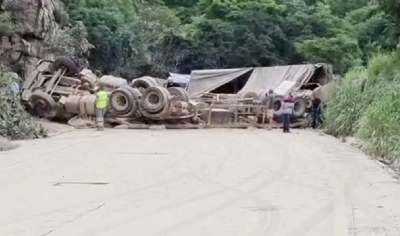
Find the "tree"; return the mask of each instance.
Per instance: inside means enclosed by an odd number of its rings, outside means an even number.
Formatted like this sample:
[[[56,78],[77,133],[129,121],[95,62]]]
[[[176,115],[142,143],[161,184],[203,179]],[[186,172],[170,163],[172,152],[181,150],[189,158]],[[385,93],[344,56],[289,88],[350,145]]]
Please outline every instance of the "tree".
[[[62,28],[55,31],[52,36],[50,42],[50,46],[53,53],[58,56],[67,56],[79,62],[83,65],[87,65],[88,64],[86,59],[89,55],[89,51],[95,47],[87,40],[88,34],[86,28],[82,22],[78,21],[75,25]]]
[[[251,66],[270,66],[274,65],[325,62],[333,64],[336,72],[344,73],[354,65],[365,64],[371,54],[380,50],[392,50],[397,44],[400,34],[395,19],[400,19],[396,10],[399,4],[393,0],[382,1],[379,8],[378,2],[363,0],[328,0],[324,1],[308,0],[157,0],[146,1],[137,0],[64,0],[71,22],[82,21],[87,29],[89,42],[94,45],[89,58],[90,65],[106,73],[112,73],[132,77],[143,75],[165,76],[169,71],[189,72],[193,69],[210,68],[221,68]]]
[[[10,16],[6,13],[0,13],[0,36],[10,36],[14,31],[14,25],[11,20]]]

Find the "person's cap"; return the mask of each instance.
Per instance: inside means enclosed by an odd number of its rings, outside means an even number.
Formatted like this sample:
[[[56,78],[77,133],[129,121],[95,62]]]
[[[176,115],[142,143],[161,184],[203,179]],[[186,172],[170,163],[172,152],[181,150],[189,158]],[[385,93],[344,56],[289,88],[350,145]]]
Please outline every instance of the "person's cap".
[[[95,86],[94,89],[94,91],[98,91],[100,88],[97,86]]]

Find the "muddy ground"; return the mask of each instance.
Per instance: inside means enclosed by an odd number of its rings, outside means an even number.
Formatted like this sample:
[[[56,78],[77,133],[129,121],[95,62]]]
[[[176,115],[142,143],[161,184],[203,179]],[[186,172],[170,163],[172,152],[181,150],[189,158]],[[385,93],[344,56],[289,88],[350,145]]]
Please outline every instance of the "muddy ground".
[[[312,236],[375,235],[400,235],[400,186],[391,172],[352,147],[328,136],[323,136],[311,131],[302,131],[284,135],[281,131],[247,130],[107,130],[103,133],[90,130],[74,130],[47,139],[19,142],[20,148],[0,154],[0,235],[67,236],[125,236],[137,235],[210,236],[249,236],[264,235],[293,236],[308,235]]]

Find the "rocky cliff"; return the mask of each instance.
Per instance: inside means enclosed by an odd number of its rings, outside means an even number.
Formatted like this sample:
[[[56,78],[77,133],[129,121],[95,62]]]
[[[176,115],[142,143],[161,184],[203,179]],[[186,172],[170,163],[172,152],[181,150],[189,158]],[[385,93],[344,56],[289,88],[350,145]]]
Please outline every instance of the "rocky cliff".
[[[62,5],[60,0],[0,0],[0,11],[8,14],[14,24],[14,33],[10,35],[1,35],[0,48],[0,64],[11,67],[15,70],[23,73],[23,77],[27,78],[32,74],[35,64],[41,59],[52,59],[53,55],[48,50],[51,35],[58,29],[61,18]]]

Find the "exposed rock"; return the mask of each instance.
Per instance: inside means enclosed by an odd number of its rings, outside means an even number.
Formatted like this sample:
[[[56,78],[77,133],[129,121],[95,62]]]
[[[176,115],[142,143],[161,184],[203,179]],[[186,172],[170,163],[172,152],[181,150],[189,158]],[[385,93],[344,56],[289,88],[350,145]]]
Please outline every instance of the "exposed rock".
[[[0,3],[1,10],[9,14],[14,23],[16,22],[14,35],[8,36],[2,36],[0,43],[0,64],[19,70],[24,74],[25,79],[31,76],[37,62],[41,59],[53,59],[53,55],[48,51],[50,38],[53,32],[58,29],[59,25],[58,24],[62,7],[60,0],[38,0],[34,1],[30,0],[2,0]]]

